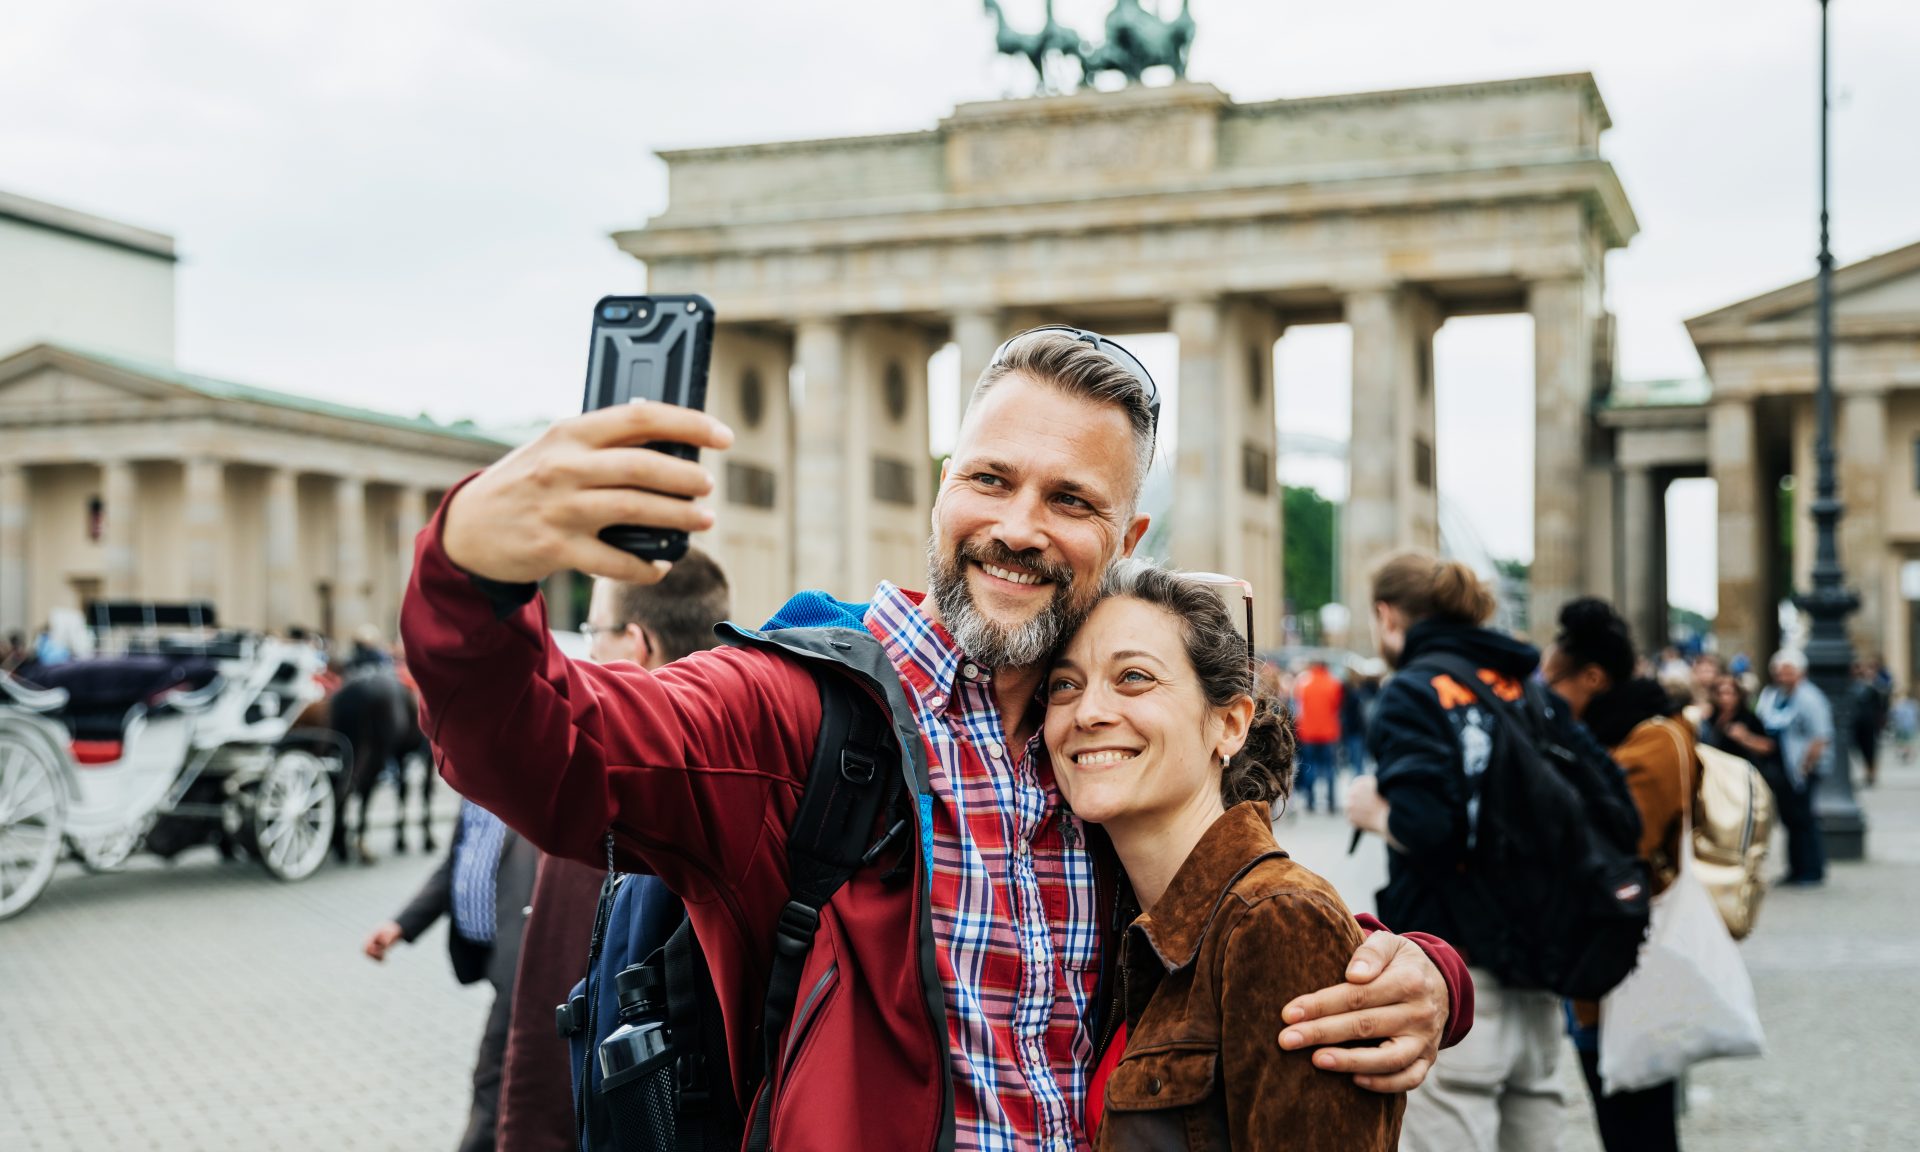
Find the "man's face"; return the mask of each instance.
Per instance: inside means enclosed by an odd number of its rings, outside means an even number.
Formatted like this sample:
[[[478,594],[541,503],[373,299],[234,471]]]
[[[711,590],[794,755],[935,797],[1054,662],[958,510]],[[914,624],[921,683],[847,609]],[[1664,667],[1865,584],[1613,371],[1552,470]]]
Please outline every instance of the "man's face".
[[[1797,687],[1802,678],[1802,673],[1798,666],[1790,662],[1783,662],[1776,666],[1773,672],[1774,678],[1781,688],[1790,693]]]
[[[614,584],[605,579],[597,579],[592,588],[586,630],[589,634],[589,658],[596,664],[624,661],[644,664],[643,635],[638,626],[628,623],[622,627],[615,624]]]
[[[1130,512],[1136,493],[1134,440],[1128,418],[1119,406],[1091,402],[1017,376],[1000,381],[970,411],[935,503],[928,559],[930,599],[943,622],[969,657],[993,667],[1021,667],[1045,659],[1091,608],[1107,565],[1133,548],[1147,527],[1147,518]]]

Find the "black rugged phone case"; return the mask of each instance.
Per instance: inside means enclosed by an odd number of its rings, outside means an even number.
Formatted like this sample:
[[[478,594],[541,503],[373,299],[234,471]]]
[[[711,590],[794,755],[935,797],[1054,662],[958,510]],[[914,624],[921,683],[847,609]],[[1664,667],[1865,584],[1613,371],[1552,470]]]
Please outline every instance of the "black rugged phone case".
[[[700,295],[679,296],[610,296],[600,299],[595,308],[583,411],[594,411],[640,398],[704,410],[716,315],[712,304]],[[684,531],[623,525],[604,528],[599,536],[608,543],[643,559],[673,561],[683,556],[689,544]],[[687,444],[656,442],[644,446],[689,460],[697,460],[698,450]],[[609,319],[623,308],[624,318]]]

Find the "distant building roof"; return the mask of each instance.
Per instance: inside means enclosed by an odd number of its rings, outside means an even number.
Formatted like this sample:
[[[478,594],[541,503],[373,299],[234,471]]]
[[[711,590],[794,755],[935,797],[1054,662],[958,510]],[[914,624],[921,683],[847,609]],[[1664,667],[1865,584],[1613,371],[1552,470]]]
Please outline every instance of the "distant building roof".
[[[154,380],[178,386],[214,399],[243,401],[436,435],[448,436],[500,448],[512,448],[518,441],[492,435],[466,419],[445,425],[424,415],[408,417],[191,373],[168,364],[63,344],[50,345],[73,355]]]
[[[1710,402],[1712,390],[1710,381],[1704,376],[1617,382],[1607,398],[1605,406],[1610,409],[1699,406]]]
[[[8,219],[173,262],[177,259],[174,239],[169,235],[10,193],[0,191],[0,219]]]

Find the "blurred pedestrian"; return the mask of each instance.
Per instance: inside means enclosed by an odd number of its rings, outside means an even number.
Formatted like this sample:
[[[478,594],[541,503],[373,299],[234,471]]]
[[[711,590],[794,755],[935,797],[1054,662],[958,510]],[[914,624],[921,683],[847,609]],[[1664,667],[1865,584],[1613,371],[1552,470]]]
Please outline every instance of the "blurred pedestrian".
[[[1752,708],[1738,679],[1730,674],[1722,674],[1714,683],[1710,694],[1711,712],[1700,726],[1699,742],[1742,758],[1754,765],[1771,784],[1780,774],[1777,742],[1767,734],[1764,725]]]
[[[523,924],[539,853],[485,809],[463,799],[450,853],[397,917],[377,927],[364,945],[365,954],[381,962],[396,942],[411,943],[443,916],[449,919],[448,946],[456,978],[464,985],[486,980],[495,988],[495,997],[483,1032],[472,1076],[472,1092],[468,1125],[457,1147],[460,1152],[487,1152],[494,1148],[504,1054]]]
[[[1325,784],[1327,812],[1336,813],[1334,782],[1337,750],[1342,736],[1341,714],[1343,691],[1342,683],[1332,675],[1325,660],[1313,659],[1293,687],[1295,731],[1298,746],[1299,782],[1304,792],[1309,813],[1318,810],[1316,798],[1320,782]]]
[[[1807,658],[1796,650],[1781,650],[1768,663],[1774,682],[1762,692],[1756,711],[1767,732],[1779,745],[1781,770],[1775,785],[1776,799],[1788,837],[1789,873],[1781,883],[1793,886],[1811,886],[1823,883],[1825,867],[1824,845],[1811,805],[1818,778],[1834,765],[1836,737],[1830,703],[1818,687],[1806,679]]]
[[[1899,693],[1890,706],[1889,727],[1894,744],[1903,765],[1912,763],[1916,735],[1920,735],[1920,704],[1912,691]]]
[[[1559,1066],[1564,1024],[1561,997],[1536,983],[1505,983],[1488,964],[1513,956],[1512,931],[1492,893],[1508,878],[1476,871],[1468,839],[1480,813],[1472,782],[1499,764],[1518,771],[1519,755],[1496,744],[1522,729],[1506,724],[1442,663],[1475,669],[1471,678],[1548,728],[1559,743],[1605,760],[1561,705],[1540,716],[1526,700],[1524,686],[1540,662],[1533,646],[1485,626],[1497,606],[1493,595],[1467,565],[1414,550],[1393,555],[1376,567],[1372,581],[1375,639],[1395,674],[1382,688],[1366,737],[1376,773],[1351,782],[1345,807],[1354,827],[1380,835],[1389,847],[1389,884],[1378,894],[1378,911],[1385,920],[1459,941],[1472,966],[1480,1022],[1459,1046],[1441,1053],[1426,1083],[1410,1095],[1401,1145],[1410,1152],[1492,1152],[1556,1148],[1566,1122]],[[1611,809],[1620,817],[1610,838],[1625,842],[1636,821],[1621,781]]]
[[[1341,749],[1348,769],[1354,777],[1366,774],[1368,769],[1365,748],[1366,727],[1374,697],[1378,690],[1378,682],[1355,669],[1348,669],[1345,674],[1340,706]]]
[[[1542,664],[1543,676],[1623,770],[1642,824],[1638,853],[1649,865],[1656,893],[1666,890],[1677,874],[1684,814],[1691,807],[1698,784],[1692,727],[1673,718],[1681,705],[1661,681],[1632,675],[1637,664],[1628,625],[1608,603],[1586,596],[1566,603],[1559,614],[1557,635]],[[1574,1045],[1579,1054],[1606,1152],[1678,1152],[1675,1081],[1668,1081],[1641,1090],[1604,1093],[1599,1073],[1599,1005],[1577,1000],[1572,1005]]]
[[[1890,704],[1888,692],[1882,688],[1879,676],[1878,661],[1862,660],[1855,663],[1850,691],[1850,721],[1852,746],[1860,753],[1864,766],[1866,787],[1872,787],[1877,781],[1878,754],[1881,735],[1885,728]]]
[[[508,1029],[497,1137],[497,1152],[570,1152],[577,1147],[569,1050],[554,1028],[554,1010],[587,971],[589,946],[604,870],[542,853],[525,925]],[[590,642],[590,659],[599,664],[627,661],[653,671],[689,653],[717,646],[714,628],[731,614],[730,590],[723,569],[704,552],[691,547],[658,584],[641,585],[600,578],[595,581],[583,630]],[[657,878],[645,877],[636,882],[659,885]]]

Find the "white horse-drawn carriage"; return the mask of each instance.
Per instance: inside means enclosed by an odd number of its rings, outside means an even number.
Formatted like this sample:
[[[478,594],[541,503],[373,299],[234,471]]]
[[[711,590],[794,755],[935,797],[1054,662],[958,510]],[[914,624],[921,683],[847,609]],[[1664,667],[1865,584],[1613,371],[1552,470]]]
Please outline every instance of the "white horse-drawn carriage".
[[[314,872],[329,850],[337,814],[337,778],[348,758],[337,737],[323,730],[290,730],[305,706],[323,697],[321,657],[306,645],[216,630],[212,606],[117,603],[89,604],[89,627],[111,653],[22,670],[32,679],[0,673],[0,920],[26,909],[45,888],[60,860],[69,852],[90,870],[112,871],[141,849],[166,857],[203,842],[253,856],[275,877],[296,881]]]

